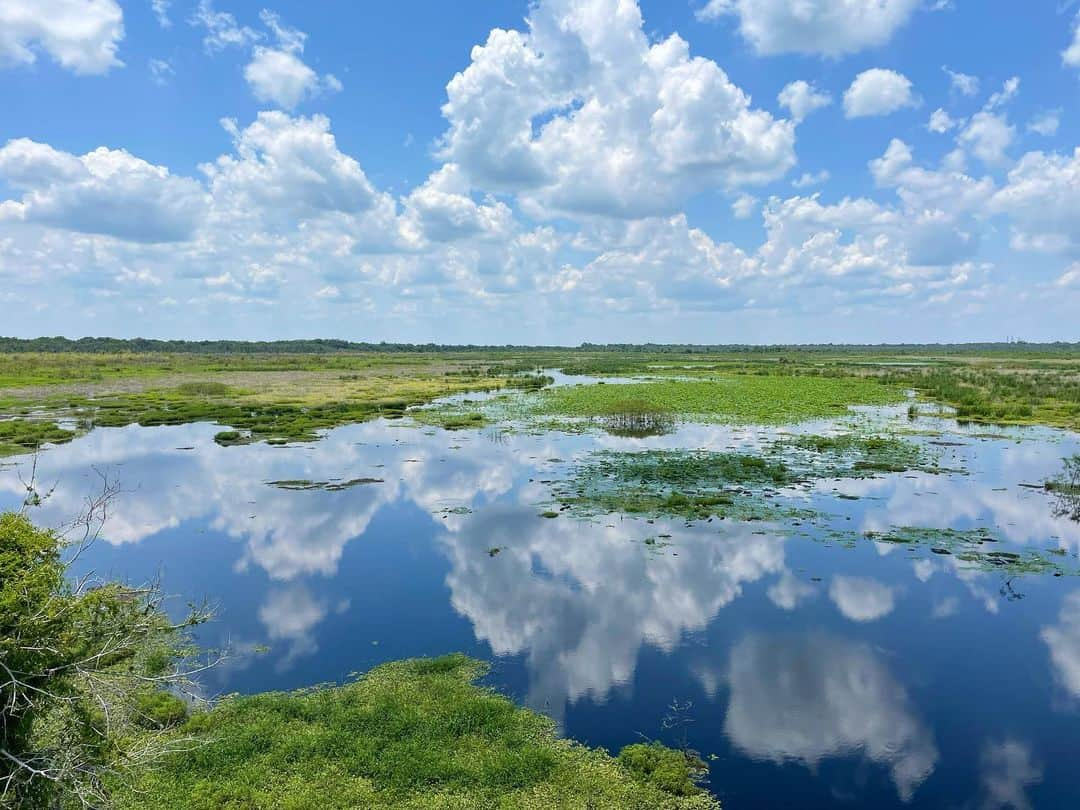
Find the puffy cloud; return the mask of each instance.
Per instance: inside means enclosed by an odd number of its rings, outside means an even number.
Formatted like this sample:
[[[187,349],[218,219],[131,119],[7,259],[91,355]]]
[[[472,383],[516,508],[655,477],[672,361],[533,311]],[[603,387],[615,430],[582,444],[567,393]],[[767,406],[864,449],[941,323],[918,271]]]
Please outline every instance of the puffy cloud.
[[[1080,14],[1079,12],[1073,23],[1072,40],[1071,44],[1062,52],[1062,61],[1066,66],[1075,67],[1080,67]]]
[[[255,46],[251,62],[244,68],[244,76],[257,100],[261,102],[270,102],[289,110],[293,109],[302,101],[324,90],[338,91],[342,89],[340,81],[330,74],[322,78],[301,59],[307,34],[281,24],[279,16],[265,10],[260,15],[264,23],[273,33],[277,41],[277,47]]]
[[[710,0],[698,13],[699,19],[715,19],[728,15],[738,16],[740,34],[750,42],[758,53],[769,54],[790,52],[819,54],[836,57],[884,44],[905,24],[920,5],[920,0],[811,0],[794,4],[788,0]]]
[[[379,196],[357,161],[339,150],[328,119],[321,115],[295,118],[278,111],[260,112],[253,123],[241,131],[231,120],[224,123],[234,139],[235,155],[225,155],[201,167],[208,179],[216,205],[235,213],[300,220],[333,212],[356,214],[376,206]]]
[[[34,64],[38,51],[43,51],[63,67],[79,74],[101,74],[123,64],[115,54],[124,33],[122,10],[115,0],[6,0],[0,6],[0,68],[5,64]]]
[[[447,164],[431,175],[426,183],[412,192],[405,201],[407,217],[415,228],[416,238],[438,241],[447,241],[479,235],[506,236],[513,228],[513,214],[504,203],[493,201],[479,206],[469,195],[470,189],[459,167],[454,164]]]
[[[724,309],[739,305],[734,289],[738,283],[747,281],[759,273],[758,263],[733,244],[715,242],[701,230],[689,227],[684,214],[669,218],[646,220],[603,228],[592,233],[600,253],[585,265],[575,279],[573,290],[590,296],[605,307],[623,310],[677,305],[689,308]]]
[[[831,177],[830,171],[823,169],[815,173],[804,173],[798,178],[792,182],[792,186],[797,189],[801,189],[823,184]]]
[[[832,579],[829,591],[830,598],[845,617],[853,621],[860,622],[874,621],[891,613],[895,606],[895,590],[871,578],[844,576],[837,576]]]
[[[952,118],[944,109],[938,108],[932,113],[926,128],[931,132],[939,134],[943,134],[961,125],[963,122]]]
[[[270,102],[291,110],[302,100],[313,93],[318,86],[318,75],[294,53],[276,49],[256,47],[252,61],[244,68],[244,75],[256,99],[261,102]]]
[[[1012,223],[1012,243],[1014,248],[1075,254],[1080,251],[1080,236],[1075,225],[1080,219],[1080,147],[1071,156],[1055,153],[1031,152],[1023,156],[1008,173],[1008,182],[994,194],[989,207],[992,212],[1007,215]]]
[[[778,103],[789,110],[794,121],[801,122],[811,113],[832,103],[832,97],[827,93],[819,90],[809,83],[803,80],[796,80],[785,86],[778,95]]]
[[[899,73],[888,69],[872,68],[859,74],[844,93],[843,102],[846,118],[852,118],[887,115],[906,107],[916,107],[920,103],[913,93],[911,80]]]
[[[1009,124],[1005,117],[984,111],[975,114],[958,136],[958,142],[969,149],[978,158],[988,165],[1002,165],[1007,161],[1006,151],[1015,139],[1015,127]]]
[[[1027,787],[1042,782],[1043,768],[1035,762],[1030,745],[1014,740],[1009,739],[996,743],[988,743],[983,746],[980,756],[980,780],[984,795],[983,807],[992,810],[999,808],[1011,808],[1015,810],[1030,810],[1032,805],[1026,791]]]
[[[486,43],[473,49],[471,64],[448,84],[443,113],[450,125],[441,143],[441,156],[457,164],[473,184],[486,189],[518,192],[527,211],[540,215],[557,212],[633,217],[672,213],[687,196],[715,185],[730,188],[776,179],[794,164],[794,126],[750,106],[750,100],[713,61],[689,55],[689,45],[676,34],[650,46],[637,4],[618,0],[544,0],[531,9],[528,33],[493,29]]]
[[[888,768],[901,800],[908,801],[933,771],[939,755],[931,732],[917,716],[906,691],[871,649],[829,636],[750,636],[737,643],[732,651],[729,670],[730,702],[724,723],[725,732],[736,747],[750,755],[780,764],[794,761],[816,771],[822,761],[855,753]]]
[[[732,212],[736,219],[750,219],[759,207],[760,201],[752,195],[746,194],[740,194],[732,204]]]
[[[172,175],[166,167],[153,165],[122,151],[102,147],[79,157],[24,138],[10,141],[0,149],[0,175],[14,188],[25,192],[21,199],[0,202],[0,218],[47,225],[90,234],[101,234],[139,242],[164,242],[184,240],[191,236],[205,209],[205,195],[198,181]]]

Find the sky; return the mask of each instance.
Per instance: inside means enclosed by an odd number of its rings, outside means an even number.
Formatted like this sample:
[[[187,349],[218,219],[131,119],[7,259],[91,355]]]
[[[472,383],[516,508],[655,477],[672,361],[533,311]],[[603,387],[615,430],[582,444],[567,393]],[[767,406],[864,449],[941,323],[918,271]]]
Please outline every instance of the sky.
[[[1080,1],[1054,0],[484,0],[385,2],[246,0],[0,0],[0,335],[268,339],[317,337],[440,343],[694,342],[705,343],[909,342],[1080,339]]]

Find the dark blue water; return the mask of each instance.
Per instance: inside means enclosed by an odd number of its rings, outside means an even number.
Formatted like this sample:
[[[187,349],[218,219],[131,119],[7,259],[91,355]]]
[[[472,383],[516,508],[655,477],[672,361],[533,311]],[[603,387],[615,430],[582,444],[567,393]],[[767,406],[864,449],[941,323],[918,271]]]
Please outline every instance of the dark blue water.
[[[1018,486],[1051,477],[1080,445],[1076,435],[1039,429],[1001,431],[995,439],[939,421],[922,421],[961,446],[936,448],[952,475],[894,474],[787,493],[790,500],[828,512],[828,519],[802,526],[638,520],[612,516],[591,520],[539,517],[550,498],[548,481],[566,475],[574,459],[600,447],[752,447],[775,432],[690,425],[673,435],[637,442],[602,435],[449,433],[398,421],[337,428],[318,443],[279,448],[262,445],[222,448],[212,442],[215,426],[103,429],[41,455],[37,480],[56,492],[33,517],[53,526],[77,513],[104,471],[123,486],[100,541],[80,560],[81,569],[136,582],[158,577],[179,615],[187,601],[206,598],[217,606],[217,618],[199,637],[207,645],[229,646],[233,658],[204,679],[207,693],[291,688],[342,679],[387,659],[462,651],[494,662],[490,682],[556,719],[567,735],[614,750],[644,736],[694,746],[711,764],[710,786],[730,808],[791,806],[1080,807],[1080,783],[1072,769],[1080,753],[1080,579],[1070,576],[1005,576],[918,548],[836,539],[830,528],[856,538],[864,531],[907,525],[995,529],[1007,549],[1062,549],[1062,565],[1079,567],[1080,525],[1055,517],[1046,493]],[[287,491],[267,484],[280,479],[328,479],[383,478],[344,491]],[[0,507],[18,505],[22,491],[14,468],[0,469]],[[655,548],[643,540],[670,533],[670,547]]]

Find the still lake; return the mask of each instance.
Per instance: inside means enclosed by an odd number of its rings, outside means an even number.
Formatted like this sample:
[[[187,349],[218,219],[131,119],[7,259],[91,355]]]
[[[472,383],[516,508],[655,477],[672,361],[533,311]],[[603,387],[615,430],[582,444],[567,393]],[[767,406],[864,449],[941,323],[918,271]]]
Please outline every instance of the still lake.
[[[853,804],[880,807],[1080,807],[1080,635],[1080,524],[1058,515],[1047,493],[1030,487],[1060,473],[1063,457],[1080,452],[1080,436],[1043,428],[969,429],[936,417],[919,421],[947,473],[908,472],[822,482],[780,493],[779,498],[818,513],[816,520],[768,522],[656,520],[617,515],[547,518],[554,483],[596,449],[684,448],[749,451],[777,437],[777,429],[685,424],[670,434],[637,440],[593,433],[434,429],[401,419],[334,428],[316,443],[220,447],[212,441],[219,425],[101,429],[39,455],[37,482],[56,491],[32,517],[53,526],[76,514],[106,475],[123,486],[100,540],[79,560],[78,569],[137,583],[158,577],[179,616],[188,600],[216,604],[217,620],[200,631],[200,642],[233,650],[232,660],[202,679],[207,694],[285,689],[343,680],[384,660],[461,651],[494,663],[488,683],[554,718],[567,736],[614,750],[643,736],[695,748],[710,763],[710,787],[729,808]],[[1066,575],[989,571],[923,546],[872,542],[862,533],[906,526],[993,531],[1002,551],[1050,550]],[[19,506],[28,458],[0,464],[0,509]],[[853,418],[900,425],[902,409],[876,409]],[[786,429],[822,432],[845,427],[840,420]],[[298,481],[323,482],[330,487],[296,489]]]

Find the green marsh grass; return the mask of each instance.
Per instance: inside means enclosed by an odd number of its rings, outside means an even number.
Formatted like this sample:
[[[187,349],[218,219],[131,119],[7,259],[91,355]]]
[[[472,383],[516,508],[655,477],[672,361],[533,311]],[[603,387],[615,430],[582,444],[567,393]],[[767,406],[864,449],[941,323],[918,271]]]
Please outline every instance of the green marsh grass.
[[[229,698],[208,713],[196,714],[176,730],[177,740],[187,740],[176,753],[137,774],[132,786],[118,786],[114,797],[119,810],[153,807],[187,810],[270,808],[337,810],[360,808],[456,808],[482,810],[493,808],[632,808],[636,810],[715,810],[720,805],[696,785],[701,764],[672,749],[629,747],[618,757],[556,737],[554,722],[474,683],[485,671],[484,664],[460,655],[382,664],[347,686]]]

